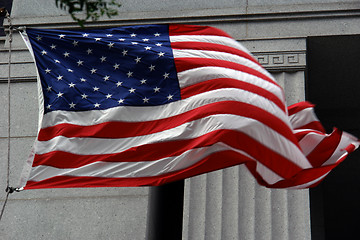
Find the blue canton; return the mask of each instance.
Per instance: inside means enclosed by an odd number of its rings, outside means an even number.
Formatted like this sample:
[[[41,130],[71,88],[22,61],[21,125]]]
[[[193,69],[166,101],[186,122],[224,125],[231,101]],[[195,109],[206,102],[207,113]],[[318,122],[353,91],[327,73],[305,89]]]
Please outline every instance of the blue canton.
[[[133,26],[99,30],[77,31],[53,30],[27,29],[27,33],[32,45],[41,82],[44,98],[44,105],[45,113],[50,111],[61,110],[81,111],[99,109],[105,109],[120,106],[151,106],[164,104],[181,99],[180,90],[168,34],[168,25],[147,25],[145,26]]]

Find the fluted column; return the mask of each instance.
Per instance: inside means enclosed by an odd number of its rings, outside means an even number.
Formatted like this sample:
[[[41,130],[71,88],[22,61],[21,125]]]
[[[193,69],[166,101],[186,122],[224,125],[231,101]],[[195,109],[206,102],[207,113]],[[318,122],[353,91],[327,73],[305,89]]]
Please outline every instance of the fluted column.
[[[185,189],[185,201],[183,239],[190,240],[267,240],[271,239],[278,240],[306,240],[311,239],[309,199],[308,190],[291,190],[267,189],[257,184],[255,179],[244,166],[240,165],[226,169],[206,174],[186,180]],[[285,90],[288,104],[304,100],[304,72],[299,72],[287,73],[286,72],[274,74],[274,76]]]

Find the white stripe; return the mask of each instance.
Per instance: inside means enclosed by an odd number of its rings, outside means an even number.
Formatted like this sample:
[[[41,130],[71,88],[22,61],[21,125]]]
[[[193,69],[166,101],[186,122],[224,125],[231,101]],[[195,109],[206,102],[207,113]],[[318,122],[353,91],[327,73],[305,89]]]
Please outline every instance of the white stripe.
[[[31,175],[30,180],[39,181],[55,176],[61,176],[65,175],[70,176],[88,176],[97,177],[120,178],[125,178],[130,177],[134,178],[139,177],[147,177],[156,176],[167,173],[184,169],[200,161],[204,158],[213,153],[228,149],[226,145],[221,143],[218,143],[213,146],[195,149],[192,149],[178,156],[173,157],[169,157],[154,161],[130,162],[97,162],[76,168],[59,169],[57,168],[46,166],[40,166],[34,167]]]
[[[268,168],[264,165],[259,162],[257,162],[256,168],[256,172],[258,172],[258,173],[263,179],[265,181],[269,184],[274,184],[280,181],[284,179],[278,175],[270,169]]]
[[[224,52],[211,51],[207,50],[183,50],[173,49],[173,52],[174,58],[205,58],[221,60],[229,61],[243,65],[253,69],[267,76],[275,81],[269,72],[268,72],[258,64],[246,58],[237,55]]]
[[[245,133],[246,135],[250,136],[261,144],[267,147],[288,159],[297,165],[303,168],[312,167],[303,155],[300,149],[295,145],[284,137],[256,120],[234,115],[220,114],[206,117],[201,119],[186,123],[174,128],[157,133],[141,136],[118,139],[79,138],[67,138],[62,136],[58,136],[48,141],[38,141],[35,152],[39,155],[53,151],[63,151],[81,155],[96,154],[108,154],[121,152],[131,148],[147,144],[169,141],[173,141],[185,139],[192,139],[217,130],[229,129]]]
[[[146,162],[123,162],[119,163],[109,162],[99,162],[93,163],[77,168],[73,168],[61,169],[53,167],[40,165],[42,166],[34,167],[29,180],[38,182],[56,176],[77,176],[75,177],[85,176],[115,178],[125,178],[148,177],[158,176],[164,174],[185,169],[199,162],[214,153],[227,150],[232,150],[241,154],[255,161],[256,160],[243,151],[231,147],[223,143],[219,142],[211,146],[189,150],[178,156],[164,158],[156,161]],[[257,170],[264,180],[269,184],[273,184],[284,179],[279,176],[257,161]]]
[[[319,120],[314,113],[314,112],[313,108],[306,108],[296,113],[289,116],[290,122],[294,129],[300,128],[303,126],[312,122],[319,122]]]
[[[285,102],[284,93],[281,87],[274,83],[269,82],[251,74],[227,68],[219,67],[200,67],[197,68],[186,70],[178,73],[178,78],[180,87],[183,88],[202,82],[209,80],[220,78],[229,78],[237,80],[244,82],[249,83],[262,88],[272,93],[276,96],[283,102]]]
[[[311,132],[307,134],[299,141],[299,144],[305,156],[309,155],[321,142],[323,140],[326,138],[326,135],[317,133],[315,132]]]
[[[176,36],[170,36],[170,42],[202,42],[213,43],[235,48],[240,50],[250,55],[251,57],[251,53],[243,46],[240,43],[233,39],[228,37],[220,36],[197,35],[196,35],[180,35]]]
[[[44,113],[44,99],[42,90],[41,81],[39,74],[39,71],[37,67],[37,64],[34,64],[36,69],[37,79],[38,98],[38,110],[39,108],[38,115],[38,131],[41,127],[42,122],[42,117]],[[35,63],[36,63],[36,61],[32,47],[31,43],[25,30],[24,31],[20,31],[20,34],[28,49]]]
[[[77,168],[60,169],[46,166],[40,166],[34,167],[30,179],[36,181],[40,181],[57,175],[78,176],[107,177],[111,178],[146,177],[156,176],[184,169],[190,167],[208,156],[214,153],[230,149],[227,145],[219,142],[211,146],[189,150],[178,156],[168,157],[154,161],[130,162],[96,162]]]
[[[163,119],[169,117],[178,115],[208,104],[224,101],[237,101],[251,104],[264,110],[277,117],[284,122],[289,125],[288,118],[287,116],[278,106],[264,98],[256,94],[239,89],[227,88],[229,89],[220,89],[207,92],[190,97],[186,99],[159,106],[140,107],[124,106],[117,107],[104,110],[95,110],[79,112],[63,111],[53,111],[45,114],[43,120],[43,124],[42,128],[53,126],[63,123],[68,123],[83,126],[88,126],[111,121],[139,122]]]
[[[358,148],[359,144],[359,141],[353,136],[352,135],[345,132],[343,132],[341,138],[341,139],[336,149],[332,155],[322,166],[326,166],[329,165],[334,164],[340,159],[348,155],[348,152],[344,149],[347,147],[351,144],[354,145],[355,148]]]

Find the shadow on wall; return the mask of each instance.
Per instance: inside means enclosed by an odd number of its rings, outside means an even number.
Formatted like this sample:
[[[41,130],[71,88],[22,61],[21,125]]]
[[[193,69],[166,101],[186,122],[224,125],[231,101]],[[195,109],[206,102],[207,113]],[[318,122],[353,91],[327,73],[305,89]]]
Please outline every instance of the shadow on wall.
[[[7,11],[11,13],[12,3],[14,1],[10,0],[0,0],[0,8],[3,8],[4,7]],[[6,14],[0,14],[0,36],[5,36],[5,33],[3,25],[4,21],[4,16],[2,16]]]

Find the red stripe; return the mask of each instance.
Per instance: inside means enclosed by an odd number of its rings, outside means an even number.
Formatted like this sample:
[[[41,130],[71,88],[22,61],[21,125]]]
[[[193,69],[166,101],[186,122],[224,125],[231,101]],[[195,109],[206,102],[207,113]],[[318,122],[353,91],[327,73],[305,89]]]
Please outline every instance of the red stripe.
[[[228,61],[215,59],[203,58],[176,58],[174,59],[177,71],[178,72],[180,72],[192,69],[204,67],[219,67],[231,69],[250,74],[254,76],[258,77],[275,85],[279,87],[280,89],[280,87],[277,83],[277,82],[265,75],[257,71],[252,68],[236,63]]]
[[[190,149],[198,148],[212,145],[218,142],[222,142],[236,149],[244,151],[281,176],[286,177],[290,177],[301,169],[292,162],[253,139],[249,136],[240,132],[229,130],[217,130],[194,139],[165,142],[150,144],[132,148],[121,153],[104,155],[77,155],[69,153],[56,152],[40,155],[36,155],[34,161],[33,166],[44,165],[60,168],[76,168],[90,163],[99,161],[114,162],[127,162],[150,161],[170,156],[176,156]],[[219,160],[218,165],[218,169],[222,168],[222,160]]]
[[[341,158],[340,158],[338,162],[334,164],[330,165],[313,168],[305,169],[300,172],[294,176],[292,178],[280,181],[277,183],[271,186],[271,187],[278,188],[285,188],[306,184],[319,178],[328,173],[342,162],[345,158],[345,157]],[[322,179],[317,181],[310,186],[305,187],[305,188],[309,188],[314,187],[321,183],[324,178]]]
[[[38,182],[32,181],[28,181],[25,190],[29,189],[48,188],[59,188],[82,187],[125,187],[148,186],[156,186],[194,176],[219,169],[219,159],[220,159],[224,168],[240,164],[245,161],[249,161],[249,159],[241,154],[230,151],[224,151],[222,152],[218,152],[206,157],[201,161],[194,165],[182,170],[158,176],[152,177],[124,178],[111,178],[89,177],[58,176]]]
[[[304,102],[300,102],[292,105],[288,107],[288,112],[289,116],[290,116],[307,108],[314,108],[315,105],[310,103],[311,102],[302,101]]]
[[[244,163],[251,163],[255,164],[252,160],[241,154],[233,151],[221,151],[223,152],[218,152],[206,157],[196,164],[185,169],[159,176],[151,177],[127,178],[111,178],[89,177],[58,176],[38,182],[32,181],[28,181],[24,189],[55,188],[86,187],[125,187],[148,186],[156,186],[171,182],[205,173],[217,170],[220,168],[225,168]],[[221,162],[221,167],[219,167],[219,162]]]
[[[39,130],[38,141],[47,141],[57,136],[64,136],[69,138],[76,137],[110,138],[122,138],[140,136],[159,132],[176,127],[185,123],[216,114],[229,114],[247,117],[255,119],[272,128],[287,137],[291,134],[287,130],[290,128],[276,117],[265,111],[255,106],[246,103],[231,101],[223,101],[209,104],[172,117],[152,121],[138,122],[107,122],[95,125],[87,126],[82,126],[65,123]]]
[[[265,90],[265,89],[249,83],[248,82],[230,78],[216,78],[218,79],[213,79],[195,84],[181,89],[181,95],[183,99],[205,92],[219,89],[224,88],[235,88],[244,90],[250,92],[254,93],[267,99],[271,101],[275,104],[282,110],[286,113],[286,107],[283,101],[279,99],[276,95],[269,91]]]
[[[262,67],[252,56],[245,52],[235,48],[228,46],[219,44],[203,42],[171,42],[171,46],[173,49],[177,49],[184,50],[184,49],[191,50],[206,50],[210,51],[223,52],[243,57],[257,64],[258,66]]]
[[[232,151],[225,151],[212,154],[212,155],[204,159],[196,165],[186,169],[160,176],[153,177],[133,178],[110,178],[86,177],[58,176],[38,182],[32,181],[28,181],[24,189],[59,188],[84,187],[117,187],[156,186],[201,174],[219,169],[218,165],[219,159],[223,159],[226,161],[222,161],[224,168],[244,163],[260,184],[267,187],[276,188],[286,188],[305,184],[322,176],[330,171],[341,163],[347,156],[342,157],[334,164],[316,168],[304,169],[290,178],[282,180],[274,184],[269,184],[265,182],[260,174],[256,172],[256,162],[255,162],[240,154]],[[321,181],[320,180],[309,187],[316,187]]]
[[[339,129],[335,129],[333,133],[321,141],[316,147],[307,157],[310,162],[314,167],[318,167],[320,166],[332,156],[338,145],[341,139],[342,133]]]
[[[189,25],[174,24],[170,24],[169,27],[169,34],[170,36],[181,35],[203,35],[222,36],[231,38],[232,37],[225,32],[219,29],[212,27],[207,26]]]

